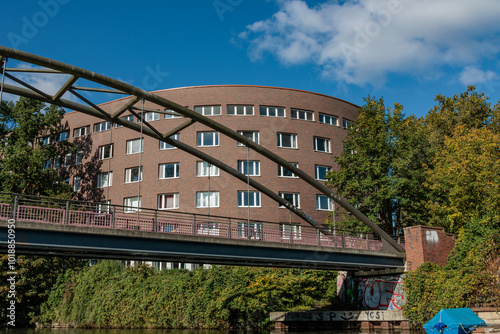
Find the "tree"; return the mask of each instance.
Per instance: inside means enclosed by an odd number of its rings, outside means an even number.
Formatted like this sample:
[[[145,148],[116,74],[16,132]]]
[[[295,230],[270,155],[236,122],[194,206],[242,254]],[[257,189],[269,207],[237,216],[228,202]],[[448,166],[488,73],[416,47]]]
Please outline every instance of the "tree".
[[[425,218],[426,193],[421,185],[425,179],[422,165],[428,158],[428,152],[426,148],[426,136],[423,126],[422,120],[414,117],[405,117],[402,111],[402,106],[396,103],[393,109],[387,108],[384,104],[383,98],[378,100],[368,97],[365,104],[360,110],[360,114],[356,124],[350,129],[344,144],[344,151],[341,155],[334,158],[340,169],[328,174],[328,184],[355,206],[389,233],[392,233],[394,228],[399,229],[405,226],[423,222]],[[342,228],[361,229],[353,221],[348,219],[341,223]]]
[[[462,125],[455,129],[451,137],[446,137],[441,151],[433,159],[434,168],[427,170],[429,187],[435,192],[441,194],[439,197],[435,196],[430,207],[433,214],[433,224],[447,227],[448,232],[457,232],[468,221],[488,216],[494,217],[500,215],[500,134],[496,134],[486,128],[475,128],[469,129]]]
[[[55,141],[55,136],[63,130],[60,124],[65,111],[53,105],[45,106],[43,102],[22,97],[15,104],[3,102],[0,111],[0,140],[3,144],[0,148],[0,190],[6,192],[35,195],[59,195],[72,196],[72,191],[69,186],[65,184],[55,169],[49,167],[49,163],[74,149],[73,145],[66,141]],[[40,141],[45,138],[51,139],[50,145],[45,145]]]

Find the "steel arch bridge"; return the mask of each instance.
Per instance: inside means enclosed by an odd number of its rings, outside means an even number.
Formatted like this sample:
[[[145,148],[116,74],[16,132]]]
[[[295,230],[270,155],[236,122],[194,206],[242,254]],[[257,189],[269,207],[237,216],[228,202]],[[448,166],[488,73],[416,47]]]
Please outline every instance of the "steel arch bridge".
[[[37,55],[6,47],[0,45],[0,63],[2,67],[2,88],[3,92],[35,99],[62,107],[75,110],[123,126],[172,145],[196,157],[216,166],[236,178],[246,183],[287,208],[299,217],[325,234],[332,233],[320,225],[304,212],[272,191],[264,185],[239,172],[225,163],[197,149],[169,137],[196,122],[203,124],[245,145],[259,154],[285,168],[334,201],[367,226],[383,240],[384,250],[396,253],[404,253],[404,249],[388,234],[357,209],[325,185],[291,164],[276,154],[229,128],[209,118],[176,103],[155,94],[94,72]],[[164,109],[172,110],[188,119],[185,123],[163,134],[145,120],[143,126],[121,118],[122,114],[128,110],[137,117],[141,117],[137,113],[140,109],[136,105],[144,101],[148,101]],[[70,77],[53,96],[34,87],[24,80],[17,77],[12,73],[40,73],[56,75],[64,74]],[[120,108],[112,113],[107,112],[81,94],[82,91],[118,94],[130,96],[129,101]],[[32,66],[21,68],[6,68],[8,58],[15,59]],[[91,82],[99,85],[103,88],[76,86],[76,82]],[[77,103],[62,98],[65,93],[70,93],[84,103]],[[20,86],[4,84],[4,78],[9,78]],[[142,109],[144,111],[153,111],[158,112],[158,110]]]

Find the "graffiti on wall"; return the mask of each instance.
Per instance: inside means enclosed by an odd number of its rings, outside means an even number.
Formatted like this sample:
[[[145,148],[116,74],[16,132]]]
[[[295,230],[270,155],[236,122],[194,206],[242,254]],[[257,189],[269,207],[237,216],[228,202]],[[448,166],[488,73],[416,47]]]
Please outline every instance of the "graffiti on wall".
[[[387,310],[401,310],[406,300],[406,296],[404,290],[403,280],[401,276],[394,276],[392,277],[376,278],[358,279],[358,297],[363,306],[368,309]]]

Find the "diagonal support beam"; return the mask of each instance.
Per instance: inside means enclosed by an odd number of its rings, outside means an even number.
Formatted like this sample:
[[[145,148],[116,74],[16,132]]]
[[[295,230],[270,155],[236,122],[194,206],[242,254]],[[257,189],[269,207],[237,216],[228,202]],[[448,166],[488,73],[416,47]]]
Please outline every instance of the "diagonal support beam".
[[[13,76],[8,73],[3,74],[10,79],[16,82],[41,95],[47,98],[51,96],[47,94],[29,84]]]
[[[136,96],[134,96],[124,105],[114,113],[110,116],[113,120],[117,118],[122,115],[125,111],[129,110],[132,106],[140,100],[140,98]]]
[[[163,138],[168,138],[186,128],[190,126],[195,123],[197,122],[189,118],[189,120],[182,124],[172,129],[164,134],[163,133]]]
[[[57,100],[61,98],[68,90],[78,79],[78,77],[74,75],[60,88],[60,89],[52,98],[53,100]]]

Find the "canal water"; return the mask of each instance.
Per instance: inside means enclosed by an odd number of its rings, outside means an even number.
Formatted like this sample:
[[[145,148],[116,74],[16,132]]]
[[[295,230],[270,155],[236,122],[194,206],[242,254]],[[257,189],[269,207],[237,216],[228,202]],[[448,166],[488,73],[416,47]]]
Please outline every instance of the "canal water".
[[[183,330],[151,329],[29,329],[7,328],[0,331],[1,334],[221,334],[244,333],[246,332],[215,330]],[[423,334],[426,332],[420,331],[374,331],[370,332],[357,330],[327,330],[325,331],[304,331],[299,333],[318,334],[411,334]],[[249,331],[245,333],[260,334],[270,334],[274,332],[261,330],[263,331]]]

